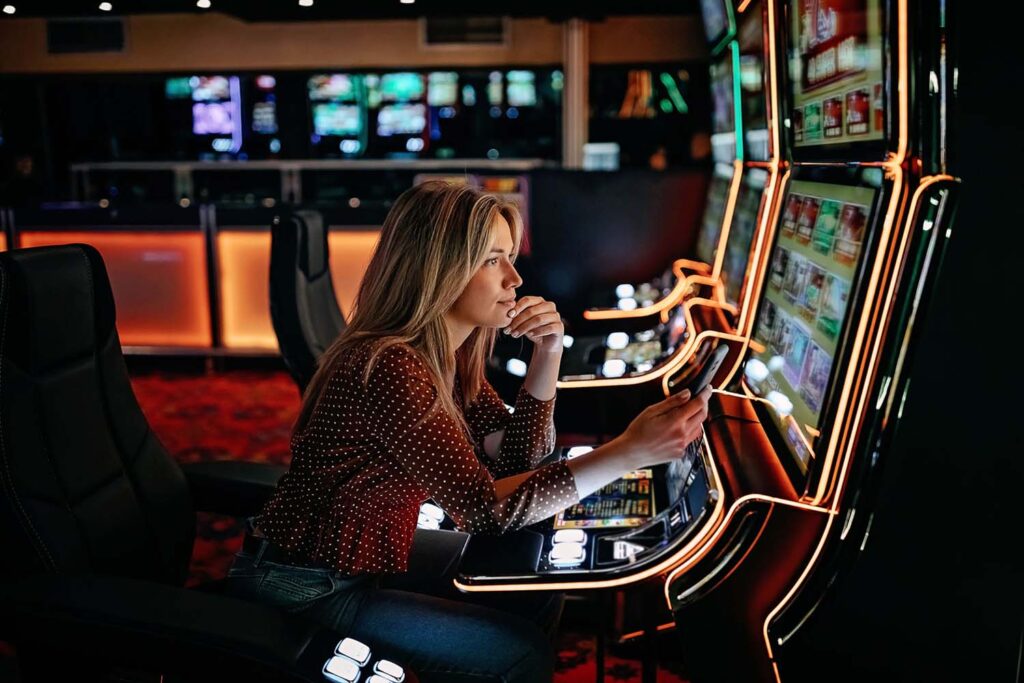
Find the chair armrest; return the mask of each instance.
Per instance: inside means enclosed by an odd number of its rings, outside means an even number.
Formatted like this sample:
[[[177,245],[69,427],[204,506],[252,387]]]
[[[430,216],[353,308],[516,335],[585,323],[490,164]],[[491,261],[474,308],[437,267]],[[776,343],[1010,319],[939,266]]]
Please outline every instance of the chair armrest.
[[[266,606],[221,595],[210,594],[145,581],[107,577],[40,576],[0,586],[0,635],[14,643],[19,652],[48,653],[55,659],[89,662],[107,662],[154,672],[187,675],[188,680],[322,681],[321,668],[342,636],[306,620]]]
[[[185,464],[181,466],[189,485],[195,509],[206,512],[211,512],[241,517],[257,514],[276,488],[277,482],[287,470],[285,466],[245,461],[221,460]]]

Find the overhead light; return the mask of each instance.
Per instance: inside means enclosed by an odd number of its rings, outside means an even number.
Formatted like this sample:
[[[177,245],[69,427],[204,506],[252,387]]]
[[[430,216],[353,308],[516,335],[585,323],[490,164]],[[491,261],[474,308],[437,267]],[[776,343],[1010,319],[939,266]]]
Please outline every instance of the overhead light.
[[[98,7],[100,11],[108,12],[112,10],[112,4],[108,2],[101,2]]]
[[[299,6],[306,7],[310,7],[314,5],[313,0],[298,0],[298,1]]]
[[[198,8],[203,9],[209,9],[211,6],[211,0],[197,0],[196,4]]]
[[[401,4],[414,4],[415,0],[400,0]]]
[[[3,8],[3,12],[6,14],[11,15],[15,14],[16,10],[16,8],[12,5],[5,5]]]

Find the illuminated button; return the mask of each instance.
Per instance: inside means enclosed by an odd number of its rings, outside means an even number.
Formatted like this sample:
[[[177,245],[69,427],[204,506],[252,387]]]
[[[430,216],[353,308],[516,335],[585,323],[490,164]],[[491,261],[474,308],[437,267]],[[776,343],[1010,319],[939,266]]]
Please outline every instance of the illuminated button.
[[[563,336],[563,348],[571,348],[574,342],[574,338],[567,334]]]
[[[549,561],[557,567],[567,567],[579,565],[585,559],[585,549],[582,543],[559,543],[554,545],[548,555]]]
[[[757,358],[752,358],[745,364],[744,372],[747,378],[753,382],[759,383],[767,379],[769,372],[767,365]]]
[[[380,675],[374,674],[364,681],[367,683],[393,683],[393,681]]]
[[[377,674],[394,683],[402,683],[405,678],[405,673],[403,668],[393,662],[386,660],[380,660],[375,665],[374,669]]]
[[[629,335],[624,332],[614,332],[609,334],[606,340],[606,344],[609,349],[618,350],[623,349],[629,344]]]
[[[620,298],[617,305],[619,310],[629,311],[630,310],[635,310],[637,307],[637,302],[634,298],[628,297]]]
[[[780,355],[774,355],[768,362],[767,366],[769,370],[773,372],[777,372],[781,371],[785,364],[784,358]]]
[[[520,377],[525,377],[527,370],[527,364],[521,359],[514,358],[508,360],[506,364],[506,371],[513,375]]]
[[[616,296],[620,299],[633,297],[635,293],[635,289],[633,285],[629,284],[619,284],[615,290]]]
[[[595,449],[589,446],[578,446],[569,448],[567,455],[567,459],[572,459],[589,452]]]
[[[612,359],[604,362],[602,366],[602,375],[611,378],[621,377],[626,371],[626,363],[621,359]]]
[[[359,680],[360,674],[360,667],[352,660],[344,656],[334,656],[326,662],[322,671],[325,677],[334,683],[355,683]]]
[[[443,520],[445,513],[443,509],[438,506],[431,503],[423,503],[420,508],[420,514],[424,515],[429,518],[436,520],[439,522]]]
[[[615,542],[613,546],[613,557],[616,559],[630,559],[638,553],[646,549],[644,546],[638,544],[620,540]]]
[[[578,543],[583,544],[586,540],[586,532],[580,529],[563,529],[556,532],[553,537],[553,542],[557,544],[560,543]]]
[[[370,647],[361,642],[351,638],[346,638],[339,642],[334,653],[347,657],[355,662],[360,666],[366,665],[370,658]]]
[[[773,390],[767,394],[766,399],[771,403],[772,403],[776,411],[783,416],[787,416],[791,414],[793,409],[793,403],[786,395],[778,391]]]

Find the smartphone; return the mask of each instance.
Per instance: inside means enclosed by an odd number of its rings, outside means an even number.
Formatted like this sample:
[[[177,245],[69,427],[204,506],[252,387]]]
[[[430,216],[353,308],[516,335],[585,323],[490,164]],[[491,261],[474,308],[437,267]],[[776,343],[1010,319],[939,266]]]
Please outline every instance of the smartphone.
[[[703,365],[696,375],[684,384],[677,384],[669,388],[674,395],[688,388],[691,396],[696,396],[707,387],[714,378],[729,352],[729,345],[723,343],[718,346],[705,361]]]

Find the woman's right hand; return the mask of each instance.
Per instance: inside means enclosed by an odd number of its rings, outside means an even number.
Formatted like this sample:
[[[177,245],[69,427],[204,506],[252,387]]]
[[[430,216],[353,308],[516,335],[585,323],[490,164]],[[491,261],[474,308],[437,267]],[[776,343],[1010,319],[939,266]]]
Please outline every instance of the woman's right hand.
[[[708,414],[708,401],[712,392],[710,386],[695,397],[690,398],[688,389],[648,407],[635,418],[621,436],[627,443],[635,468],[645,467],[668,462],[681,457],[686,446],[701,436],[703,423]]]

